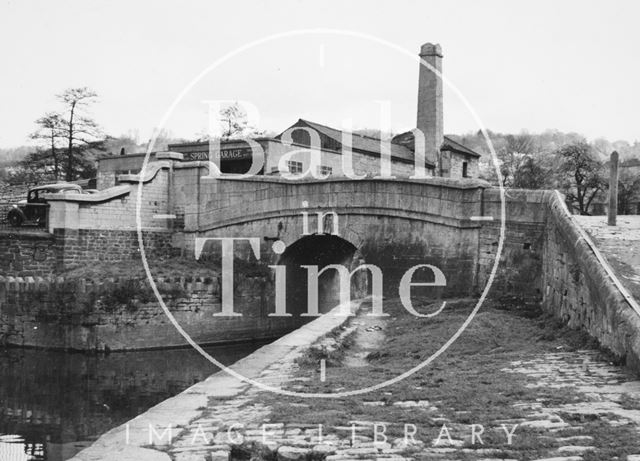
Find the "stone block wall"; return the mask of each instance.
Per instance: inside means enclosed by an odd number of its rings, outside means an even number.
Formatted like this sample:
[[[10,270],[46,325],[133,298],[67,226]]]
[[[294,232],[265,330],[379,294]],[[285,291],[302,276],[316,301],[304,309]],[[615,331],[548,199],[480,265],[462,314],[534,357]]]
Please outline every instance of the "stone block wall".
[[[64,271],[93,264],[97,262],[110,262],[114,263],[141,259],[137,232],[133,230],[60,229],[56,229],[53,234],[38,232],[0,233],[0,276],[39,277],[55,276]],[[141,231],[146,254],[150,259],[174,256],[178,250],[172,245],[172,234],[164,229],[156,231]]]
[[[480,224],[471,221],[470,217],[481,213],[481,193],[486,184],[479,181],[430,178],[429,182],[364,179],[360,181],[334,179],[326,181],[289,181],[279,178],[254,178],[245,180],[227,179],[201,183],[200,210],[188,209],[185,218],[184,248],[193,255],[193,239],[197,237],[253,237],[261,240],[261,260],[276,263],[279,257],[272,252],[271,243],[276,237],[288,246],[298,243],[303,236],[303,213],[308,213],[310,232],[317,232],[317,212],[336,211],[338,218],[338,236],[355,247],[366,262],[378,266],[384,274],[384,295],[397,297],[399,283],[403,274],[413,266],[420,264],[431,264],[443,271],[447,280],[446,289],[431,290],[440,294],[464,296],[473,294],[477,263],[477,243]],[[429,278],[428,270],[422,269],[424,276]],[[334,232],[331,227],[324,232]]]
[[[284,154],[291,151],[299,150],[299,152],[291,155],[291,160],[301,162],[303,171],[309,170],[311,161],[311,154],[304,146],[296,145],[292,145],[288,146],[279,142],[269,141],[267,145],[267,152],[265,166],[265,174],[280,174],[278,164]],[[381,158],[354,152],[352,158],[352,167],[355,174],[360,175],[376,176],[380,175],[381,169]],[[321,165],[332,168],[332,177],[344,177],[343,168],[343,161],[344,157],[341,153],[328,151],[321,151]],[[414,175],[414,163],[392,158],[391,163],[391,171],[392,175],[402,178],[407,178]],[[427,169],[427,174],[431,175],[432,171]]]
[[[22,231],[18,233],[0,232],[0,275],[31,276],[43,276],[50,275],[55,272],[58,258],[58,252],[57,241],[53,235],[40,232]]]
[[[165,314],[146,281],[122,278],[97,281],[80,279],[66,280],[62,278],[24,277],[0,277],[0,340],[5,344],[75,350],[127,350],[184,346],[189,344],[178,332]],[[218,275],[211,278],[197,278],[157,279],[156,283],[166,305],[181,327],[199,344],[211,344],[278,337],[309,320],[299,317],[267,317],[273,301],[271,281],[262,277],[238,277],[234,298],[234,311],[243,315],[231,317],[213,316],[221,311],[220,281]]]
[[[544,248],[544,237],[546,232],[547,208],[550,191],[505,190],[505,220],[503,246],[499,263],[488,295],[495,299],[510,299],[516,302],[533,302],[540,301],[542,297],[542,263]],[[483,221],[479,235],[478,250],[478,290],[482,291],[490,279],[490,275],[493,268],[499,245],[501,228],[501,208],[500,191],[496,189],[486,189],[483,194],[483,215],[492,217],[492,221]]]
[[[140,260],[140,249],[137,231],[132,230],[90,229],[54,229],[54,235],[57,247],[57,263],[56,268],[58,272],[90,265],[97,262],[110,262],[114,263],[133,260]],[[146,255],[150,259],[161,257],[169,257],[176,254],[176,250],[172,247],[172,234],[168,231],[158,230],[160,231],[142,231],[142,238]]]
[[[242,180],[229,178],[201,183],[198,199],[199,208],[187,210],[185,214],[185,230],[203,231],[239,220],[247,221],[272,214],[292,213],[297,215],[305,209],[303,202],[307,201],[309,212],[335,210],[339,213],[343,210],[357,209],[361,211],[376,210],[382,215],[394,215],[401,214],[413,219],[423,218],[436,222],[445,223],[455,226],[480,212],[480,192],[488,183],[475,180],[446,180],[439,178],[431,178],[422,181],[367,179],[356,181],[336,178],[323,181],[290,181],[279,178],[256,177]]]
[[[578,225],[572,218],[561,199],[554,195],[549,202],[549,218],[547,222],[544,244],[542,279],[543,297],[542,305],[545,310],[553,314],[571,327],[582,329],[587,332],[603,346],[611,351],[635,371],[640,371],[640,312],[636,312],[625,299],[596,257],[594,252],[582,236]]]
[[[308,212],[312,229],[316,224],[315,211],[335,211],[340,219],[339,236],[353,245],[364,261],[382,267],[390,286],[396,287],[399,276],[413,264],[433,264],[452,276],[444,296],[480,293],[490,279],[499,244],[501,229],[501,191],[488,188],[482,181],[433,178],[424,181],[370,180],[287,181],[281,178],[203,179],[207,169],[201,162],[175,162],[173,181],[166,163],[157,162],[143,189],[143,240],[148,257],[169,257],[178,252],[193,255],[195,237],[257,237],[261,242],[261,264],[278,263],[270,243],[277,238],[290,246],[302,237],[301,212]],[[62,271],[101,262],[116,263],[140,258],[135,221],[136,183],[132,178],[129,192],[105,201],[59,199],[63,206],[55,216],[65,225],[52,228],[52,234],[23,232],[0,234],[0,277],[15,277],[9,285],[0,283],[0,311],[6,338],[15,329],[24,345],[51,344],[55,347],[90,348],[132,348],[184,344],[155,302],[151,301],[133,311],[122,308],[107,312],[81,308],[85,295],[56,304],[41,294],[43,283],[31,279],[56,277]],[[512,306],[541,302],[543,308],[576,327],[582,328],[632,365],[640,363],[640,316],[629,307],[591,251],[555,191],[506,190],[504,239],[501,257],[488,295],[496,300],[507,299]],[[270,318],[267,314],[272,305],[273,280],[240,276],[237,286],[238,307],[246,310],[242,318],[213,317],[220,308],[219,294],[202,280],[182,289],[187,295],[171,300],[175,316],[185,328],[206,343],[251,337],[276,336],[299,320]],[[35,314],[43,311],[72,309],[64,322],[50,322],[38,332]],[[152,216],[172,212],[179,218],[171,224]],[[56,343],[54,338],[66,338],[67,343]],[[385,285],[386,295],[397,295]],[[169,182],[175,184],[169,195]]]
[[[542,308],[570,326],[586,332],[636,371],[640,371],[640,315],[625,299],[583,236],[580,228],[568,211],[562,197],[555,191],[524,191],[505,190],[506,213],[504,246],[499,266],[488,296],[497,299],[507,299],[511,307],[517,308],[528,302],[540,302]],[[500,230],[500,199],[499,190],[489,189],[484,192],[484,214],[495,217],[493,221],[484,222],[480,232],[478,276],[479,289],[486,284],[497,252]]]
[[[459,154],[455,153],[450,153],[450,166],[449,177],[454,178],[463,178],[463,163],[466,162],[467,164],[467,178],[479,178],[479,163],[478,158],[473,157]]]
[[[136,209],[138,197],[138,183],[132,183],[130,194],[100,202],[78,202],[76,229],[136,229]],[[157,214],[168,214],[168,191],[169,171],[165,169],[160,169],[152,180],[143,185],[140,210],[142,228],[165,228],[165,222],[161,220],[154,220],[153,216]]]

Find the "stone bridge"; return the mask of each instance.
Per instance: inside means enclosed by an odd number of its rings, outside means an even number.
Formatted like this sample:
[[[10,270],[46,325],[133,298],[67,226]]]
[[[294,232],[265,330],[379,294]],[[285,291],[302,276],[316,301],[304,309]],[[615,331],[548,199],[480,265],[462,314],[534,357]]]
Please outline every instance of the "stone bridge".
[[[285,266],[288,313],[303,313],[307,297],[307,271],[299,266],[343,264],[352,270],[363,262],[379,267],[384,277],[383,295],[396,298],[401,278],[415,265],[430,265],[440,269],[447,281],[443,287],[412,286],[411,297],[464,297],[477,295],[485,289],[500,247],[502,202],[500,191],[481,181],[432,178],[421,180],[367,178],[355,181],[337,177],[322,181],[292,180],[268,176],[249,178],[208,178],[208,163],[183,162],[168,155],[160,161],[151,163],[142,176],[119,177],[122,185],[97,194],[51,197],[50,230],[42,235],[0,235],[0,334],[13,344],[86,349],[96,348],[127,349],[185,344],[153,300],[131,313],[121,306],[117,315],[70,304],[69,321],[57,319],[60,310],[50,287],[61,287],[59,274],[97,264],[116,266],[140,259],[136,213],[139,194],[142,238],[152,271],[174,258],[179,251],[189,259],[203,238],[252,238],[259,243],[258,262],[248,241],[235,241],[235,308],[245,316],[228,318],[215,316],[224,304],[219,284],[225,273],[219,266],[221,243],[209,239],[203,246],[207,275],[180,274],[176,298],[169,307],[180,321],[201,343],[276,336],[300,324],[271,316],[277,284],[269,265]],[[504,244],[489,296],[516,307],[532,300],[574,327],[581,327],[617,354],[640,364],[640,312],[625,299],[604,266],[555,191],[506,190]],[[320,306],[327,308],[335,304],[337,271],[327,271],[320,276]],[[372,276],[362,269],[352,280],[358,294],[371,291]],[[434,271],[424,267],[412,274],[412,283],[434,282]],[[113,281],[81,281],[85,295],[91,285],[101,294]],[[43,312],[54,315],[55,321],[42,323]]]
[[[193,205],[178,190],[176,200],[185,204],[183,243],[191,250],[197,238],[260,238],[260,260],[272,264],[281,263],[289,266],[339,264],[353,265],[362,261],[380,267],[384,275],[384,292],[390,296],[397,296],[398,281],[408,269],[419,264],[429,264],[441,269],[447,279],[447,285],[437,294],[467,296],[477,290],[477,273],[479,260],[478,245],[482,225],[484,182],[476,180],[447,180],[432,178],[428,180],[366,179],[355,181],[341,178],[322,181],[294,181],[271,177],[256,177],[248,179],[219,179],[200,183],[199,196],[192,198]],[[236,242],[239,257],[247,258],[251,253],[248,243]],[[287,247],[281,257],[274,250],[274,241],[282,241]],[[433,272],[423,268],[425,273],[423,281],[433,281]],[[214,252],[219,243],[208,242],[207,250]]]

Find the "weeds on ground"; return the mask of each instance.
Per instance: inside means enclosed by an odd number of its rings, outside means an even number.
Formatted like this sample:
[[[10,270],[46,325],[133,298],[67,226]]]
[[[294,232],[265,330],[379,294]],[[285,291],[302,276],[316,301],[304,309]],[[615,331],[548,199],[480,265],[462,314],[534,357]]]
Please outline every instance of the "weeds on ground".
[[[524,418],[531,411],[513,404],[522,402],[543,403],[547,408],[583,401],[584,397],[572,387],[553,388],[535,387],[527,375],[506,371],[511,363],[536,358],[545,353],[591,349],[596,345],[588,335],[571,329],[538,310],[537,316],[529,309],[525,311],[512,311],[496,308],[485,304],[465,330],[449,348],[430,364],[399,382],[379,390],[339,399],[310,399],[264,394],[263,401],[273,408],[272,421],[300,424],[323,424],[329,433],[334,426],[349,426],[353,420],[388,422],[387,436],[403,437],[404,423],[414,424],[419,428],[418,439],[435,439],[444,421],[453,426],[479,424],[488,427],[500,426],[499,422]],[[372,386],[396,377],[428,359],[460,329],[475,305],[474,301],[452,303],[439,316],[429,319],[417,319],[406,312],[397,300],[385,300],[385,311],[391,314],[385,329],[386,337],[378,352],[369,355],[369,366],[352,368],[334,362],[326,369],[326,382],[320,381],[317,352],[309,352],[299,363],[298,377],[312,379],[293,381],[288,389],[307,393],[333,393]],[[518,430],[513,446],[507,446],[503,431],[487,430],[483,448],[501,449],[519,459],[533,459],[544,456],[559,444],[538,430],[525,428]],[[585,459],[607,459],[640,450],[626,429],[614,428],[599,420],[588,421],[580,435],[592,435],[603,452],[600,458],[585,455]],[[408,400],[427,400],[445,420],[434,418],[434,412],[418,407],[405,408],[392,404]],[[614,357],[603,351],[601,357],[610,362]],[[342,355],[349,353],[348,345],[341,350]]]

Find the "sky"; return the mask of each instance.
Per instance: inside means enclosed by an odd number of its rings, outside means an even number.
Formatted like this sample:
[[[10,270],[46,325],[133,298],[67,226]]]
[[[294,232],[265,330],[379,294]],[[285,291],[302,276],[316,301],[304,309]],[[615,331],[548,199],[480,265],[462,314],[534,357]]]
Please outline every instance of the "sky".
[[[280,132],[300,118],[339,127],[349,118],[353,128],[380,128],[382,100],[389,107],[391,128],[398,131],[415,127],[418,68],[415,58],[422,43],[440,43],[443,49],[443,75],[453,86],[445,86],[445,133],[463,134],[483,126],[497,132],[538,132],[550,129],[579,132],[592,139],[640,141],[640,65],[638,49],[640,45],[640,1],[624,1],[507,1],[491,0],[457,1],[376,0],[360,1],[245,0],[235,1],[97,1],[93,0],[17,1],[0,0],[0,97],[0,148],[27,144],[36,119],[48,111],[60,109],[55,95],[70,87],[88,86],[100,95],[90,112],[106,133],[117,136],[133,131],[145,142],[158,127],[167,128],[175,137],[194,138],[209,128],[210,101],[247,101],[255,108],[257,128]]]

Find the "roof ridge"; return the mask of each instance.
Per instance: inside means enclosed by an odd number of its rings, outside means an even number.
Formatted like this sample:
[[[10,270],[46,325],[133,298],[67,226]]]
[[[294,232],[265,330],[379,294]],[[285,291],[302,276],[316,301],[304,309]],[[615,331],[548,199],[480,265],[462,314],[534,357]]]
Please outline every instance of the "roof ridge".
[[[345,132],[345,130],[340,129],[329,126],[321,123],[315,122],[305,119],[300,118],[299,120],[308,124],[318,125],[322,127],[341,132]],[[355,131],[350,131],[347,133],[360,137],[373,140],[379,141],[383,140],[380,138],[353,132]],[[395,135],[391,137],[395,137]]]

